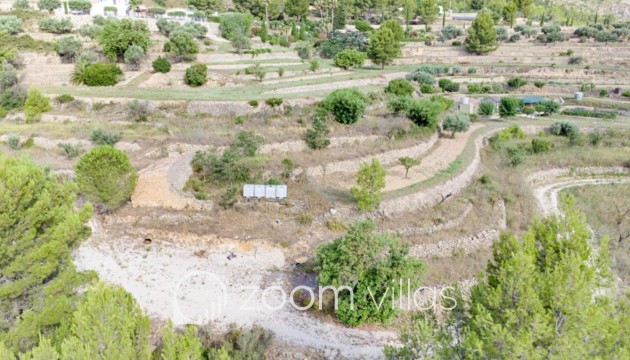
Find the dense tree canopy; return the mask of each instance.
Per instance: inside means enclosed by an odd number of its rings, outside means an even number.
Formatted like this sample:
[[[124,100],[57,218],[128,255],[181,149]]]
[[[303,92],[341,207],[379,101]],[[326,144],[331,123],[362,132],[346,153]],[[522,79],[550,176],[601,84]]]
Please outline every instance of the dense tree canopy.
[[[493,247],[493,257],[487,266],[486,273],[479,278],[479,283],[473,287],[469,301],[457,295],[457,308],[447,313],[446,319],[438,323],[433,316],[418,318],[412,327],[402,333],[403,348],[386,348],[387,359],[427,358],[432,359],[526,359],[553,359],[592,358],[621,359],[630,356],[630,337],[625,333],[630,325],[630,309],[627,295],[616,301],[612,291],[606,241],[601,246],[600,254],[594,254],[589,243],[590,233],[583,215],[572,208],[569,200],[564,217],[553,216],[534,222],[521,240],[510,234],[504,234]]]
[[[468,32],[468,35],[465,41],[465,46],[470,52],[474,52],[479,55],[486,54],[495,50],[498,48],[497,40],[497,36],[491,11],[485,10],[479,13],[473,22]]]
[[[117,59],[122,60],[125,52],[131,45],[136,45],[142,48],[146,54],[149,46],[151,34],[146,22],[142,20],[121,19],[109,18],[105,20],[102,31],[98,35],[97,39],[101,46],[105,55],[112,59]]]
[[[90,235],[90,230],[85,224],[93,211],[89,204],[79,209],[75,209],[76,187],[73,183],[56,178],[26,159],[10,159],[0,155],[0,311],[3,315],[0,321],[0,339],[12,350],[26,350],[37,344],[39,335],[54,336],[55,329],[72,310],[74,291],[83,282],[83,277],[77,274],[71,260],[71,251]]]
[[[354,302],[349,290],[339,291],[337,317],[342,323],[353,326],[368,322],[385,322],[390,319],[398,312],[391,304],[393,286],[394,298],[398,300],[401,280],[403,285],[402,292],[405,293],[409,284],[413,287],[418,285],[425,266],[421,261],[409,256],[409,246],[403,244],[400,238],[390,234],[378,232],[374,223],[370,220],[362,220],[354,223],[345,235],[327,244],[322,245],[317,249],[316,262],[319,268],[318,282],[323,286],[333,286],[340,290],[343,285],[352,289]],[[384,297],[385,299],[380,309],[377,305]]]
[[[369,40],[367,50],[367,56],[376,64],[380,64],[382,69],[386,65],[391,63],[394,58],[400,56],[401,52],[401,44],[396,39],[396,37],[392,31],[388,28],[384,28],[373,31]]]

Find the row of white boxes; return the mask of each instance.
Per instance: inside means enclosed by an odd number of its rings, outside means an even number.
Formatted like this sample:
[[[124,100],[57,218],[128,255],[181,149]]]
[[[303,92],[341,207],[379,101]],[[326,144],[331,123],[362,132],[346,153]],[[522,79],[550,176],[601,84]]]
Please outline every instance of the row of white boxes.
[[[243,188],[243,196],[247,199],[261,199],[263,198],[273,200],[281,200],[287,198],[287,185],[273,185],[251,184],[245,184]]]

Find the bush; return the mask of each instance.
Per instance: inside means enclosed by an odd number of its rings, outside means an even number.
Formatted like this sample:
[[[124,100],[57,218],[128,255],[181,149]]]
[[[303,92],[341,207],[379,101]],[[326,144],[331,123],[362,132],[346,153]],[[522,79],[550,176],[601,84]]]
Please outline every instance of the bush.
[[[0,15],[0,32],[5,32],[12,35],[22,32],[22,28],[23,22],[21,19],[16,16],[12,15]]]
[[[8,146],[13,150],[20,150],[22,146],[20,136],[16,134],[9,134],[6,141]]]
[[[178,30],[170,35],[169,41],[164,47],[177,61],[181,60],[190,61],[194,59],[199,50],[197,42],[193,36],[189,32]]]
[[[30,8],[29,1],[30,0],[15,0],[12,5],[13,9],[17,9],[21,10],[28,9]]]
[[[166,58],[162,57],[159,57],[153,61],[152,66],[154,71],[157,72],[162,73],[166,73],[170,72],[171,68],[171,64]]]
[[[84,13],[88,13],[91,9],[92,5],[91,1],[87,0],[69,0],[68,2],[68,6],[70,10],[80,11]]]
[[[509,37],[508,41],[512,43],[517,42],[520,40],[521,40],[521,38],[520,34],[516,33],[514,34],[513,34]]]
[[[89,200],[94,203],[100,204],[104,210],[113,210],[129,200],[134,189],[138,178],[136,170],[131,164],[126,154],[123,152],[107,145],[102,145],[94,148],[80,158],[75,167],[76,179],[80,192]]]
[[[449,79],[443,78],[438,81],[438,85],[442,91],[445,91],[445,89],[447,86],[448,85],[452,83],[453,82]]]
[[[140,46],[146,54],[151,41],[151,33],[145,20],[139,20],[107,18],[104,22],[102,31],[98,34],[97,41],[101,44],[103,52],[106,56],[113,60],[123,58],[125,53],[129,47],[133,45]]]
[[[588,117],[606,119],[612,119],[616,118],[616,114],[614,112],[594,111],[578,108],[571,109],[566,109],[562,111],[562,114],[565,115],[575,116]]]
[[[526,155],[524,149],[519,146],[513,145],[512,146],[508,146],[505,150],[511,165],[514,166],[518,165],[518,164],[522,163]]]
[[[467,92],[470,94],[487,94],[492,92],[492,87],[489,85],[485,84],[473,83],[469,83],[467,86]]]
[[[359,19],[355,21],[355,27],[358,31],[363,32],[370,32],[374,30],[375,29],[371,27],[367,21],[361,20]]]
[[[475,74],[477,73],[477,69],[475,67],[471,67],[467,69],[467,73],[470,74]]]
[[[41,10],[45,10],[51,13],[56,9],[60,7],[62,3],[58,0],[39,0],[38,3],[38,8]]]
[[[535,110],[538,112],[542,112],[544,117],[558,112],[560,108],[560,104],[557,103],[553,101],[545,100],[535,105]]]
[[[269,98],[265,100],[265,104],[273,108],[275,108],[283,104],[283,99],[279,98]]]
[[[78,30],[79,34],[84,37],[87,37],[91,39],[96,39],[102,30],[102,27],[98,25],[92,24],[83,24]]]
[[[453,39],[463,35],[464,31],[460,28],[454,25],[450,24],[444,27],[441,32],[443,36],[447,39]]]
[[[243,50],[250,49],[251,47],[251,43],[249,38],[247,35],[240,31],[236,31],[236,32],[232,34],[231,40],[231,44],[238,54],[242,54]]]
[[[75,58],[78,54],[82,46],[82,42],[73,36],[64,36],[55,43],[55,49],[59,56],[66,62],[73,62]]]
[[[71,102],[75,100],[75,98],[70,94],[62,94],[55,97],[55,101],[60,104],[70,103]]]
[[[253,20],[253,16],[248,13],[239,13],[229,12],[227,13],[223,13],[219,15],[220,22],[219,29],[223,37],[229,40],[232,40],[233,35],[238,32],[240,32],[243,34],[249,34],[250,28],[252,24]]]
[[[415,100],[410,103],[407,111],[406,116],[416,124],[421,127],[425,127],[433,130],[437,129],[439,120],[438,117],[442,110],[442,108],[439,102],[428,99],[423,99],[419,100]]]
[[[410,81],[415,81],[419,83],[420,84],[426,84],[433,85],[435,81],[433,75],[427,72],[419,70],[414,71],[416,72],[411,73],[406,76],[406,79]]]
[[[193,87],[197,87],[201,86],[207,82],[207,66],[204,64],[194,64],[187,68],[185,73],[184,80],[186,84]]]
[[[298,55],[302,60],[306,60],[310,59],[313,55],[314,50],[312,45],[310,42],[306,41],[302,41],[295,45],[295,51],[296,49]]]
[[[607,90],[603,89],[602,88],[599,92],[599,96],[602,97],[607,97],[609,93],[608,92]]]
[[[534,84],[536,88],[543,88],[546,84],[546,82],[542,81],[535,81]]]
[[[73,25],[69,18],[58,19],[50,18],[47,18],[39,20],[38,25],[41,31],[57,34],[69,33],[72,31]]]
[[[445,91],[450,93],[457,92],[460,90],[460,86],[459,83],[452,82],[448,84],[447,84],[444,89]]]
[[[411,96],[413,92],[413,86],[405,79],[394,79],[390,80],[387,86],[384,90],[386,93],[398,96]]]
[[[580,27],[574,31],[574,34],[580,37],[582,37],[593,38],[599,31],[598,29],[591,27]]]
[[[26,122],[30,122],[39,121],[41,114],[50,110],[51,108],[49,99],[42,94],[39,90],[35,89],[29,89],[25,104],[25,114]]]
[[[457,41],[454,41],[450,44],[453,46],[461,46],[464,44],[460,41],[456,40]]]
[[[329,94],[323,101],[323,106],[330,112],[331,112],[336,121],[343,124],[354,124],[363,114],[367,105],[367,99],[363,93],[354,88],[336,90]]]
[[[90,136],[90,140],[96,145],[105,145],[114,146],[122,137],[120,133],[116,133],[100,128],[92,130]]]
[[[536,154],[547,152],[553,148],[553,143],[544,139],[538,138],[534,138],[531,142],[531,151]]]
[[[346,32],[344,33],[337,31],[332,32],[328,38],[320,47],[320,56],[324,58],[334,58],[335,55],[340,52],[347,49],[353,49],[362,52],[367,52],[368,37],[363,32]]]
[[[365,61],[366,57],[366,54],[353,49],[346,49],[336,54],[333,60],[335,66],[343,69],[347,70],[353,67],[361,67]]]
[[[452,133],[452,137],[454,137],[456,132],[463,132],[467,131],[470,127],[470,118],[468,114],[462,113],[455,114],[449,115],[444,119],[442,127],[444,131],[449,131]]]
[[[589,143],[593,146],[598,146],[601,141],[603,137],[601,133],[598,131],[594,131],[588,134]]]
[[[500,117],[508,117],[515,116],[518,112],[520,105],[520,100],[510,97],[504,97],[500,99],[499,111]]]
[[[136,122],[146,122],[151,114],[151,110],[147,101],[142,101],[135,99],[128,104],[127,109],[127,113],[130,119]]]
[[[435,93],[435,90],[432,84],[421,84],[420,87],[420,92],[423,94],[431,94]]]
[[[393,112],[395,114],[406,113],[414,99],[408,96],[399,96],[395,98],[390,100],[387,105],[389,110]]]
[[[573,56],[569,58],[568,63],[574,65],[580,65],[582,64],[584,60],[582,56]]]
[[[248,101],[248,103],[250,106],[255,108],[259,106],[259,102],[256,100],[252,100]]]
[[[628,91],[623,91],[621,94],[621,96],[626,98],[630,98],[630,90],[626,90]]]
[[[574,123],[566,122],[555,122],[551,127],[551,134],[558,136],[563,136],[567,137],[572,138],[579,136],[580,131],[578,126]]]
[[[66,157],[66,158],[70,159],[74,158],[79,155],[82,149],[81,145],[79,144],[73,144],[62,142],[63,143],[58,143],[57,145],[63,152],[63,153]]]
[[[117,64],[111,63],[97,63],[89,65],[85,70],[84,75],[84,83],[88,86],[111,86],[115,85],[119,81],[123,74],[123,72]]]
[[[126,50],[124,54],[124,58],[125,64],[129,65],[132,69],[136,70],[138,69],[145,54],[143,49],[139,46],[133,45]]]
[[[527,84],[527,82],[525,79],[518,77],[514,77],[516,78],[512,78],[507,81],[508,86],[517,89]]]

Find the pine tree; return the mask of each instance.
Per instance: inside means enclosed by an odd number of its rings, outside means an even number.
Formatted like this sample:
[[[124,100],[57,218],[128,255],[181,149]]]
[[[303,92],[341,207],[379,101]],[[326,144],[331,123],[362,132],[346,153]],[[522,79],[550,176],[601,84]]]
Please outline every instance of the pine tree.
[[[564,216],[552,216],[533,222],[521,241],[511,234],[504,234],[494,246],[492,260],[488,263],[485,275],[481,276],[471,292],[469,301],[462,299],[460,292],[456,298],[456,306],[440,324],[435,321],[435,315],[417,319],[413,327],[403,332],[403,348],[386,348],[387,359],[400,359],[409,354],[430,353],[433,359],[467,358],[536,359],[604,358],[609,359],[626,358],[630,351],[630,339],[624,332],[630,324],[629,297],[616,298],[611,288],[612,280],[609,276],[607,253],[594,254],[590,246],[590,233],[583,215],[574,209],[571,199],[565,199]]]
[[[305,141],[310,148],[315,150],[327,148],[330,144],[330,140],[328,139],[328,135],[330,131],[326,125],[325,121],[326,119],[326,111],[323,109],[318,109],[316,114],[314,116],[312,124],[313,129],[307,129],[305,139]]]
[[[174,332],[172,323],[170,321],[162,330],[162,339],[161,360],[191,360],[202,359],[203,348],[200,340],[197,334],[197,329],[193,326],[187,326],[184,333],[178,334]]]
[[[517,5],[513,2],[511,2],[505,6],[503,10],[503,18],[510,26],[511,29],[517,16],[517,10],[518,12]]]
[[[62,320],[72,312],[75,289],[92,275],[78,275],[72,262],[71,252],[90,235],[90,230],[85,224],[92,214],[92,207],[88,205],[79,209],[75,208],[77,187],[72,182],[61,181],[27,159],[17,159],[0,156],[0,270],[0,311],[3,319],[0,323],[0,338],[11,351],[25,351],[36,345],[40,334],[53,334]]]
[[[299,34],[299,38],[301,41],[305,41],[307,40],[306,25],[304,21],[303,21],[300,26]]]
[[[294,39],[298,39],[299,34],[298,33],[295,21],[292,21],[291,26],[291,37]]]
[[[131,295],[121,288],[102,284],[98,284],[96,288],[89,290],[81,300],[70,322],[70,334],[63,342],[61,347],[64,360],[81,360],[85,359],[96,360],[124,359],[149,360],[152,356],[149,342],[150,334],[150,322],[148,317],[144,314]]]
[[[386,173],[379,161],[373,157],[371,163],[362,163],[357,174],[357,185],[351,188],[351,193],[358,203],[358,209],[361,211],[372,211],[376,209],[380,201],[382,191],[385,187],[385,181]]]
[[[496,32],[491,12],[487,10],[481,11],[473,22],[469,30],[468,35],[465,41],[465,45],[469,52],[473,52],[479,55],[486,54],[495,50],[498,48]]]
[[[439,11],[438,6],[436,0],[421,0],[420,4],[419,4],[417,9],[417,13],[423,23],[427,29],[437,18]]]
[[[368,42],[367,55],[375,64],[380,64],[382,69],[383,69],[386,64],[390,64],[394,58],[400,56],[401,52],[401,44],[396,40],[395,36],[389,28],[380,28],[374,31],[373,31]]]

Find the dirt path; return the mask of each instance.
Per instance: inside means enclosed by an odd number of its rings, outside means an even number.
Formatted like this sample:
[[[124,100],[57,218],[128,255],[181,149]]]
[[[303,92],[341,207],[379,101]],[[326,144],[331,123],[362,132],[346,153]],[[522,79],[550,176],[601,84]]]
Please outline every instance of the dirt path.
[[[79,270],[95,270],[103,280],[122,286],[133,295],[143,309],[152,316],[165,320],[171,318],[176,325],[213,322],[216,328],[225,329],[229,324],[250,325],[256,323],[273,332],[275,338],[282,342],[317,349],[327,358],[372,359],[382,358],[382,350],[385,345],[396,343],[397,336],[395,332],[367,330],[348,328],[316,318],[308,311],[298,311],[289,302],[288,279],[286,270],[289,266],[281,249],[265,244],[253,244],[207,236],[201,237],[188,234],[171,234],[181,245],[175,244],[164,236],[153,234],[151,244],[143,244],[143,238],[116,238],[108,233],[93,219],[90,224],[93,230],[93,236],[79,248],[75,256],[75,262]],[[236,255],[232,260],[227,259],[230,254]],[[146,233],[141,229],[137,229],[139,234]]]

